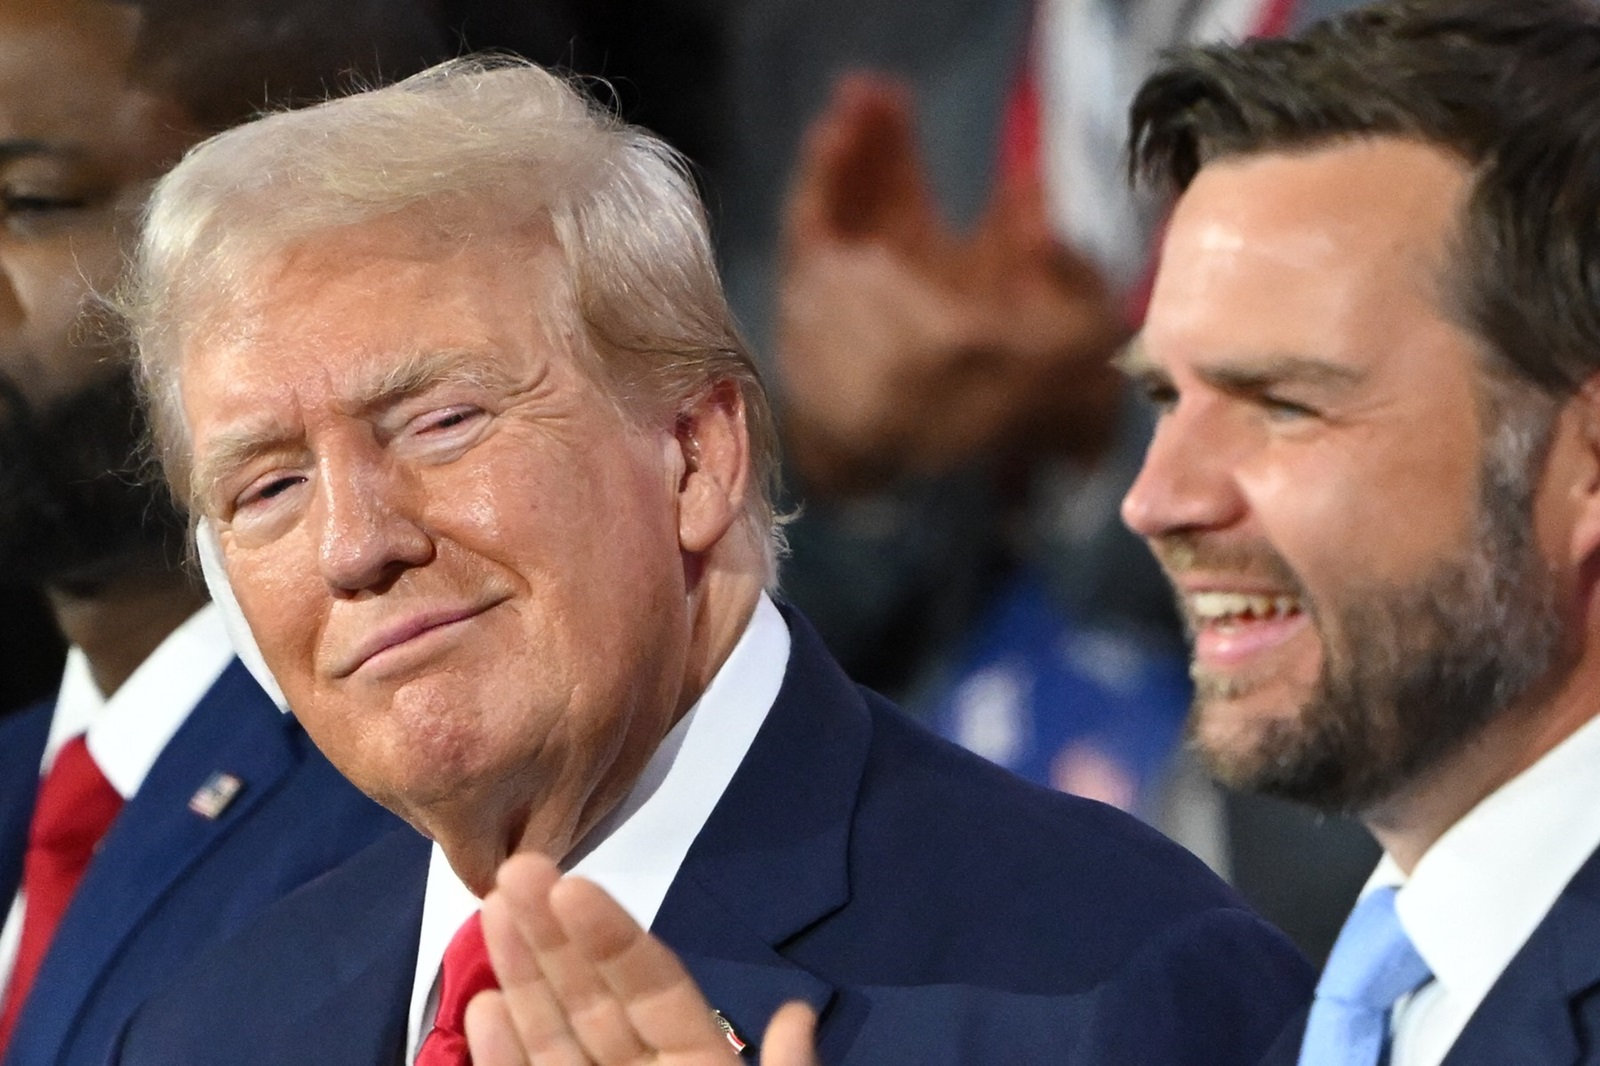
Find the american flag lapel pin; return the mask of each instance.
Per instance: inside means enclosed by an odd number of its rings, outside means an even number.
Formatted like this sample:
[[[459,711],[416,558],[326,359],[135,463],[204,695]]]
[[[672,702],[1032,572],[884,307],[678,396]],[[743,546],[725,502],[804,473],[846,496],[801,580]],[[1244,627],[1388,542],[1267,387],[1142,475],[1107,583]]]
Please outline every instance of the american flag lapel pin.
[[[726,1017],[719,1010],[713,1010],[712,1013],[717,1024],[727,1039],[730,1045],[737,1054],[742,1054],[748,1045],[740,1037]]]
[[[191,811],[208,820],[216,820],[235,799],[244,786],[243,780],[233,774],[219,771],[213,773],[189,800],[188,806]]]

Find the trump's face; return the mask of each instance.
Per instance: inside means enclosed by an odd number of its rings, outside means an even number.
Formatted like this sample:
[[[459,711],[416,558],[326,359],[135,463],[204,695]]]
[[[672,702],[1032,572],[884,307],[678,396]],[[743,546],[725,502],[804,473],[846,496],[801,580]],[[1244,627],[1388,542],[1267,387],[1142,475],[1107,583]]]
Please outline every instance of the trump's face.
[[[1562,625],[1551,575],[1564,538],[1551,514],[1541,515],[1536,489],[1540,449],[1527,433],[1506,435],[1486,400],[1484,356],[1474,337],[1447,313],[1440,278],[1468,187],[1467,170],[1447,153],[1400,139],[1357,141],[1305,152],[1223,159],[1205,166],[1174,212],[1138,355],[1129,362],[1163,412],[1139,478],[1124,501],[1124,519],[1145,536],[1171,577],[1193,637],[1194,729],[1200,748],[1229,783],[1335,808],[1366,810],[1394,795],[1544,679],[1557,661]],[[1546,512],[1560,511],[1556,493],[1541,502]]]
[[[459,874],[481,891],[504,855],[526,845],[559,855],[620,796],[683,708],[687,567],[683,543],[685,454],[670,413],[657,425],[626,417],[584,369],[554,310],[567,298],[555,250],[524,233],[446,242],[381,221],[311,238],[269,261],[246,296],[224,309],[226,329],[195,333],[181,354],[181,399],[192,438],[198,503],[217,528],[228,575],[269,665],[313,739],[355,783],[444,844]]]

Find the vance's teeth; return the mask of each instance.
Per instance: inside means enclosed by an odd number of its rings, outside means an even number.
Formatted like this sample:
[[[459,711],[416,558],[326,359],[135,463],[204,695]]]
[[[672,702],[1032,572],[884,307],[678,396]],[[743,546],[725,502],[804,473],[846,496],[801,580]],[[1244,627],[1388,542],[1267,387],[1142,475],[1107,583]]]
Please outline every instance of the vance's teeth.
[[[1300,612],[1300,604],[1297,597],[1283,595],[1275,596],[1212,591],[1191,594],[1188,598],[1190,611],[1197,620],[1207,623],[1238,621],[1264,621],[1288,616]]]

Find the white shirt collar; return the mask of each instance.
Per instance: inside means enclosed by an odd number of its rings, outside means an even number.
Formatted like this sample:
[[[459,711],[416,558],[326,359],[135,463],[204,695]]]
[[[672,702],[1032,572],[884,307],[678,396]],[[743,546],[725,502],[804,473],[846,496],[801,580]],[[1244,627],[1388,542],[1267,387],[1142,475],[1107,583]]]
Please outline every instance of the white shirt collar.
[[[1435,976],[1433,981],[1397,1010],[1394,1066],[1408,1066],[1439,1061],[1509,963],[1539,925],[1569,881],[1600,843],[1600,722],[1598,715],[1512,780],[1487,797],[1447,831],[1420,859],[1408,879],[1386,854],[1362,893],[1387,885],[1400,886],[1395,905],[1402,925]]]
[[[207,604],[174,630],[138,667],[108,700],[93,679],[86,655],[77,647],[70,648],[41,766],[41,773],[47,772],[61,746],[82,733],[98,766],[125,801],[135,795],[163,748],[234,657],[220,612]]]
[[[640,925],[649,928],[689,849],[738,768],[777,697],[788,664],[791,640],[787,625],[771,600],[763,593],[743,634],[701,697],[666,736],[634,786],[617,807],[582,840],[563,864],[571,872],[601,884]],[[454,933],[479,907],[479,900],[459,881],[436,844],[431,854],[422,919],[418,961],[408,1019],[408,1062],[413,1060],[437,1006],[436,984],[445,949]]]

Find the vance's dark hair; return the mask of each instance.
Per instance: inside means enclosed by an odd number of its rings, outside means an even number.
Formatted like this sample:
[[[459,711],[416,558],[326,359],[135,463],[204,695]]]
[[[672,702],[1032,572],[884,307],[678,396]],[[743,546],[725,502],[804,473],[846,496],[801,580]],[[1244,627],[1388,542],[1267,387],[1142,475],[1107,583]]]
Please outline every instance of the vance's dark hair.
[[[1132,107],[1131,174],[1169,193],[1181,192],[1208,161],[1231,156],[1319,148],[1355,137],[1394,136],[1427,142],[1460,156],[1472,170],[1473,186],[1444,280],[1446,295],[1463,324],[1477,333],[1511,373],[1550,395],[1563,395],[1600,370],[1600,5],[1586,0],[1391,0],[1318,24],[1297,37],[1176,51],[1144,85]]]

